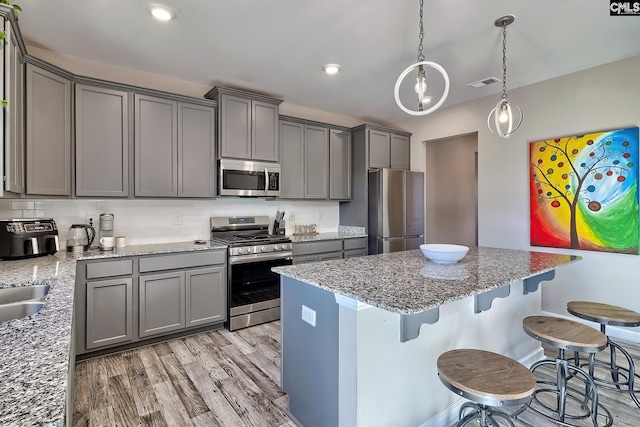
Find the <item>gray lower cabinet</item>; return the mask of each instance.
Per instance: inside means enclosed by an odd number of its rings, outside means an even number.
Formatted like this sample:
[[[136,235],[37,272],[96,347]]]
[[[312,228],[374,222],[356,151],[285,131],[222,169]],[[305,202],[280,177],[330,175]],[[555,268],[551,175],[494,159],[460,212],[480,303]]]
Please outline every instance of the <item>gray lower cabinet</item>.
[[[293,265],[300,264],[361,256],[367,255],[367,237],[355,238],[317,241],[315,242],[295,242],[293,245]]]
[[[75,85],[75,165],[75,192],[77,196],[116,197],[127,197],[129,193],[129,111],[129,92],[79,84]]]
[[[160,334],[164,334],[185,328],[186,297],[185,276],[184,272],[174,272],[140,276],[139,281],[139,336],[142,338]]]
[[[351,199],[351,171],[352,157],[351,132],[340,131],[332,129],[330,130],[329,145],[330,160],[329,161],[329,198],[336,200],[347,200]]]
[[[131,277],[91,281],[86,282],[86,349],[92,349],[126,343],[133,341],[133,281]]]
[[[362,237],[358,238],[344,239],[343,246],[344,251],[343,254],[344,258],[350,258],[355,257],[364,256],[368,255],[368,246],[367,237]]]
[[[31,64],[27,64],[26,73],[26,193],[32,195],[71,195],[71,80]]]
[[[226,292],[227,288],[226,273],[226,266],[188,270],[186,273],[186,328],[226,320],[226,303],[227,299]]]

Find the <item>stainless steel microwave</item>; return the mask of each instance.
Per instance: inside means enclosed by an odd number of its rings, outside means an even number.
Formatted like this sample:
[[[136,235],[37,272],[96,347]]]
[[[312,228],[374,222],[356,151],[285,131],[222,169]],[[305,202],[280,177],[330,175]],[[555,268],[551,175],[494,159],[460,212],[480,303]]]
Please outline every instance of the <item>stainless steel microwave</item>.
[[[280,195],[280,180],[281,172],[279,164],[237,160],[221,159],[219,162],[219,195],[224,196],[242,196],[265,197],[275,197]]]

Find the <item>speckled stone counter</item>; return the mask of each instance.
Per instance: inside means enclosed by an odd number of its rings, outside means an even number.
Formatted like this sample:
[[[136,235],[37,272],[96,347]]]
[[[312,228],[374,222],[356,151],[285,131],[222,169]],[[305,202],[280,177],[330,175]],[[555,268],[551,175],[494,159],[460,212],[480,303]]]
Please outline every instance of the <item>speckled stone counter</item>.
[[[421,312],[552,270],[559,266],[579,260],[578,256],[481,247],[475,247],[470,250],[463,260],[455,264],[437,264],[425,258],[421,251],[417,250],[291,266],[275,267],[273,271],[323,289],[385,310],[402,314],[413,314]]]
[[[364,238],[369,237],[364,232],[347,230],[343,231],[341,230],[337,232],[325,232],[314,235],[295,235],[289,236],[294,243],[307,242],[312,242],[328,240],[348,239],[355,238]]]
[[[92,250],[77,256],[61,251],[53,255],[13,261],[0,261],[0,288],[46,284],[51,285],[45,304],[41,311],[31,316],[0,323],[0,427],[62,426],[64,422],[67,385],[68,378],[72,331],[73,301],[77,261],[118,257],[222,249],[227,247],[207,241],[203,246],[187,242],[150,245],[129,246],[111,251]]]

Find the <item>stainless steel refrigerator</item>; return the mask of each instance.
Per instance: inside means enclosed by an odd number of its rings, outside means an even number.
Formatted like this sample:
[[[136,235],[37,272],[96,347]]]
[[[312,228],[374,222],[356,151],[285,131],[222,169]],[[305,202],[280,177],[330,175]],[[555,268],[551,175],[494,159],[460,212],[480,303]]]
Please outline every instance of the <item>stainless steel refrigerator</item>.
[[[374,254],[401,251],[412,249],[418,249],[420,244],[424,243],[424,174],[420,172],[415,172],[396,169],[379,169],[369,171],[368,182],[369,193],[368,202],[368,221],[369,253]]]

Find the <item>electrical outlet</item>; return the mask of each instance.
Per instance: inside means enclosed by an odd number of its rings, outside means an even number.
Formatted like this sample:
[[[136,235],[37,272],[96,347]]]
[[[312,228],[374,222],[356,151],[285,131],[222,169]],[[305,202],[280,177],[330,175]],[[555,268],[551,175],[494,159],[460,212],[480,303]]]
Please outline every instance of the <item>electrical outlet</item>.
[[[302,320],[314,327],[316,326],[316,311],[311,309],[308,307],[304,305],[302,305]]]
[[[295,222],[295,215],[293,211],[291,211],[288,216],[288,221],[291,223]]]
[[[180,214],[176,214],[178,215],[174,215],[173,224],[176,225],[181,225],[182,223],[182,218]]]

